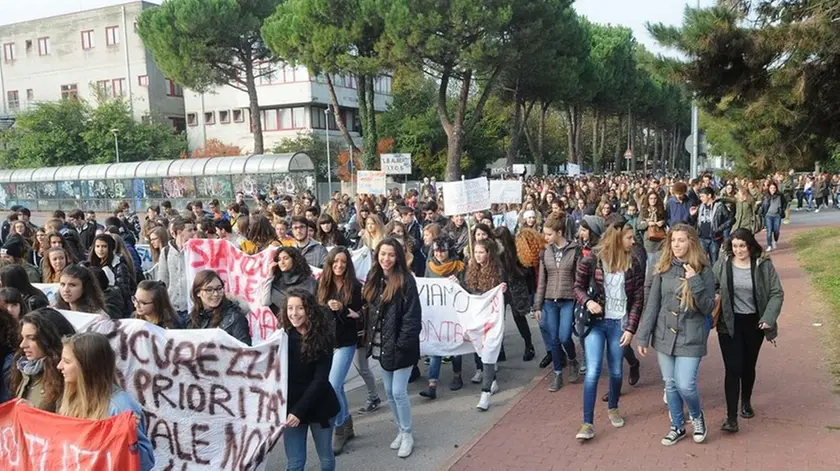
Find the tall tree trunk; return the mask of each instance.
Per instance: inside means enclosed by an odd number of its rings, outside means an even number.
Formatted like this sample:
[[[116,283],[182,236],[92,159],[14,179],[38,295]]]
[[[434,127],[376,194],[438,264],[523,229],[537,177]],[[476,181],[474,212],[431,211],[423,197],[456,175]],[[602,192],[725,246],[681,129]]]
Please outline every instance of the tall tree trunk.
[[[545,163],[544,148],[544,141],[547,115],[549,110],[550,102],[544,100],[540,105],[540,112],[538,122],[538,131],[535,158],[535,165],[536,167],[535,176],[541,176],[543,173],[543,168]]]
[[[334,85],[330,74],[324,74],[326,79],[331,102],[334,119],[338,128],[342,135],[346,145],[356,154],[361,152],[355,144],[344,122],[341,118],[340,110]],[[366,106],[363,101],[364,95],[364,89],[363,84],[365,79],[364,75],[357,78],[359,83],[357,94],[360,106],[359,111],[360,117],[367,115]],[[365,168],[372,169],[376,167],[370,167],[365,160]],[[329,127],[328,121],[326,126]]]
[[[607,115],[602,113],[600,116],[601,123],[600,124],[600,141],[599,145],[598,154],[599,161],[603,161],[604,155],[604,151],[606,139]]]
[[[513,115],[510,126],[510,144],[507,150],[505,167],[511,167],[518,156],[520,142],[520,138],[522,115],[523,100],[518,91],[518,84],[516,90],[514,90]]]
[[[650,127],[648,126],[644,128],[644,148],[643,153],[644,151],[643,162],[643,173],[647,173],[649,150],[650,152]]]
[[[668,146],[668,142],[667,138],[669,133],[667,131],[663,130],[661,137],[662,142],[661,143],[662,154],[660,162],[660,166],[659,169],[664,172],[667,171]]]
[[[575,106],[570,106],[565,109],[567,125],[568,156],[567,161],[571,163],[581,164],[580,163],[578,156],[576,152],[575,141],[576,135],[574,114],[575,115]]]
[[[583,117],[584,113],[582,108],[578,107],[576,110],[575,117],[576,122],[575,127],[575,140],[576,154],[579,161],[583,161],[585,158],[585,154],[583,134]]]
[[[651,155],[651,172],[653,173],[658,170],[659,148],[659,129],[653,129],[653,134],[652,138],[653,148]]]
[[[592,158],[593,162],[598,159],[598,126],[599,122],[598,113],[597,109],[593,108],[592,127]]]
[[[367,89],[365,97],[367,101],[366,105],[367,111],[366,119],[362,121],[363,128],[364,150],[364,159],[370,166],[370,168],[375,168],[380,161],[378,154],[378,134],[376,128],[375,93],[374,81],[375,77],[369,74],[366,78],[366,87]]]
[[[613,171],[618,172],[621,168],[621,160],[623,157],[623,152],[622,145],[626,140],[623,134],[623,116],[620,112],[618,115],[618,135],[616,143],[616,148],[614,158],[614,167]]]
[[[252,130],[254,141],[254,149],[253,153],[257,155],[264,153],[263,128],[261,121],[261,116],[255,82],[254,67],[253,61],[249,58],[244,63],[246,80],[246,84],[249,101],[249,110],[251,117]]]

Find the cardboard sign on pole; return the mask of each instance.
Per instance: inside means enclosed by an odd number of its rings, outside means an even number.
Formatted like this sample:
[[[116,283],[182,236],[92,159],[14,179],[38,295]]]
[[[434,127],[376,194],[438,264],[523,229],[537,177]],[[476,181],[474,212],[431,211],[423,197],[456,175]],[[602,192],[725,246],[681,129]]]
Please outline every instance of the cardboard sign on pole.
[[[404,153],[400,154],[380,154],[381,171],[388,175],[408,175],[412,173],[412,169],[411,154]]]
[[[360,171],[357,172],[357,194],[382,195],[387,194],[386,183],[386,173],[382,171]]]
[[[442,183],[444,202],[444,214],[447,216],[471,213],[477,211],[485,210],[490,208],[490,199],[487,177],[481,177],[473,179]]]

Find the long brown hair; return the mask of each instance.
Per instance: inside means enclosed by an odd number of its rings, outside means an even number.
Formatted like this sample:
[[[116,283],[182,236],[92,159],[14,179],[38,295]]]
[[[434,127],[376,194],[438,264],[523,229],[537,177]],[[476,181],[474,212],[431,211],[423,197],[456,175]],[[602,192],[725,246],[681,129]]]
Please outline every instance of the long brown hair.
[[[151,239],[149,246],[152,258],[152,263],[157,264],[159,260],[161,251],[168,245],[169,241],[169,235],[165,227],[156,227],[149,232],[149,239],[153,235],[157,237],[161,248],[159,249],[153,247],[153,244],[151,244]]]
[[[82,296],[77,302],[78,309],[82,312],[91,313],[98,313],[104,310],[105,303],[104,299],[104,295],[99,283],[90,270],[82,265],[74,264],[76,265],[69,265],[62,271],[61,276],[66,276],[77,279],[82,283]],[[71,306],[59,295],[55,306],[59,309],[72,310]]]
[[[138,285],[137,290],[143,290],[152,294],[154,312],[157,317],[156,324],[164,328],[170,329],[175,327],[175,321],[177,314],[170,300],[166,286],[163,282],[151,280],[143,280]],[[133,318],[143,319],[151,322],[151,320],[139,317],[135,311]]]
[[[610,225],[598,244],[593,250],[596,256],[603,264],[606,271],[611,272],[625,272],[629,270],[632,264],[631,253],[624,248],[623,239],[625,232],[633,232],[632,226],[626,224]]]
[[[679,233],[685,233],[689,243],[687,254],[683,262],[689,264],[696,273],[700,274],[709,263],[707,256],[700,243],[699,237],[693,227],[686,224],[680,223],[671,228],[665,238],[662,253],[659,261],[656,267],[656,273],[661,274],[666,272],[671,269],[676,259],[671,248],[671,244],[674,234]],[[680,289],[680,306],[687,310],[694,310],[696,306],[695,300],[690,288],[688,282],[685,278],[681,278]]]
[[[193,284],[190,293],[193,308],[190,313],[190,321],[191,325],[197,325],[199,315],[204,308],[198,292],[214,280],[219,280],[223,289],[225,285],[224,282],[217,272],[213,270],[206,269],[198,272],[195,276]],[[211,327],[218,327],[221,322],[223,310],[226,303],[226,298],[223,298],[221,303],[213,311],[211,319]]]
[[[373,254],[371,269],[363,290],[363,297],[368,302],[373,302],[380,292],[382,295],[382,303],[388,303],[402,290],[405,277],[412,276],[408,269],[404,250],[398,240],[392,237],[387,237],[378,244]],[[378,259],[381,248],[386,245],[389,246],[395,251],[396,257],[396,262],[386,280],[384,270],[381,266]]]
[[[665,219],[665,211],[663,199],[657,191],[651,191],[647,192],[642,203],[643,211],[641,217],[645,219],[649,218],[651,214],[651,210],[653,210],[657,221]],[[655,196],[657,200],[653,207],[650,206],[649,199],[651,195]]]
[[[111,398],[116,381],[116,356],[106,336],[102,334],[93,332],[82,332],[74,335],[63,342],[64,347],[71,350],[77,364],[76,373],[76,383],[64,383],[64,393],[58,411],[60,415],[79,418],[97,420],[107,418]]]
[[[72,259],[70,253],[65,248],[59,247],[51,247],[44,252],[43,259],[43,270],[42,279],[43,283],[59,283],[60,279],[61,271],[55,271],[50,262],[49,258],[52,253],[63,253],[65,257],[65,267],[72,263]]]
[[[286,329],[294,329],[288,317],[288,301],[292,298],[298,298],[302,301],[307,317],[307,332],[301,336],[301,358],[306,362],[313,362],[323,355],[332,355],[332,350],[334,346],[335,329],[332,315],[327,315],[327,310],[317,304],[314,296],[305,289],[293,288],[287,294],[277,315],[281,326]]]
[[[321,275],[317,292],[317,302],[321,305],[326,305],[329,300],[335,299],[345,304],[349,303],[352,297],[353,282],[356,280],[355,268],[353,264],[352,257],[348,249],[336,246],[327,255]],[[344,274],[340,280],[333,272],[332,268],[337,257],[342,254],[346,257],[346,269]],[[339,288],[339,281],[342,283]]]
[[[470,258],[466,273],[466,284],[469,289],[484,293],[492,289],[501,283],[501,278],[497,258],[496,243],[488,238],[484,240],[475,241],[473,247],[473,256]],[[480,265],[476,260],[474,255],[475,249],[482,247],[487,253],[487,261],[484,265]]]
[[[64,386],[63,377],[57,368],[62,352],[62,337],[75,334],[75,329],[65,317],[53,308],[42,308],[31,312],[21,317],[21,325],[30,324],[36,328],[36,341],[39,347],[44,353],[44,361],[42,377],[43,399],[42,403],[49,405],[51,409],[58,401]],[[11,371],[10,392],[15,393],[20,386],[24,375],[15,366],[24,355],[22,349],[18,348],[14,356]]]

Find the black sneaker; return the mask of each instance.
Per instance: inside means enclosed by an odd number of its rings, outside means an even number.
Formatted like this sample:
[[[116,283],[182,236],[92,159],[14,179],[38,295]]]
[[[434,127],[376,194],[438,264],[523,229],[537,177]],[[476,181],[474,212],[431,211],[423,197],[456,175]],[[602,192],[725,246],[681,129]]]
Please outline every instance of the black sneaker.
[[[548,366],[548,365],[552,363],[552,356],[551,352],[547,352],[546,354],[540,362],[539,364],[539,368],[544,368]]]
[[[460,390],[463,386],[463,381],[461,376],[459,375],[453,377],[452,381],[450,384],[449,388],[451,391],[455,391]]]
[[[662,445],[667,446],[671,446],[675,444],[686,436],[686,432],[684,428],[677,429],[677,428],[672,426],[669,432],[665,435],[661,441]]]
[[[736,419],[728,419],[721,425],[721,430],[727,432],[731,433],[735,433],[739,431],[739,427],[738,423]]]
[[[535,356],[535,351],[533,346],[528,346],[526,348],[522,358],[523,362],[527,362],[532,360]]]
[[[741,417],[748,419],[755,417],[755,415],[754,411],[749,402],[743,402],[742,405],[740,413]]]
[[[357,413],[363,414],[375,411],[379,408],[381,404],[381,398],[377,398],[372,401],[368,400],[364,406],[358,409]]]
[[[409,383],[411,383],[415,381],[420,378],[421,374],[419,367],[415,365],[412,370],[411,375],[410,373]]]
[[[420,396],[433,400],[436,399],[436,387],[432,387],[430,386],[424,390],[419,393]]]
[[[640,364],[638,361],[634,366],[630,366],[629,373],[628,382],[630,386],[635,386],[638,382],[640,378]]]

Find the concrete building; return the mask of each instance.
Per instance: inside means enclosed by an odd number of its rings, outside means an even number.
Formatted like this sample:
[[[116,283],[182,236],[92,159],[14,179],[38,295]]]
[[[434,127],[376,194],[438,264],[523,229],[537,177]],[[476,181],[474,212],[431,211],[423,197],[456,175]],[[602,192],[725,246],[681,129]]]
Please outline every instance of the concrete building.
[[[51,101],[75,95],[95,105],[98,90],[106,96],[125,96],[131,105],[134,117],[139,120],[148,115],[168,119],[177,130],[186,129],[183,92],[179,86],[166,78],[156,66],[151,55],[144,47],[136,31],[136,21],[142,11],[158,5],[141,1],[134,1],[129,3],[18,23],[0,26],[0,40],[2,47],[0,58],[0,115],[13,115],[39,101]]]
[[[302,134],[316,133],[326,136],[328,124],[331,141],[340,136],[333,113],[324,113],[331,102],[325,77],[312,75],[305,67],[292,67],[281,63],[273,66],[268,74],[258,78],[257,89],[263,124],[264,147],[266,151],[284,139],[297,137]],[[248,94],[244,92],[225,85],[203,95],[187,90],[184,94],[187,123],[187,132],[190,149],[204,147],[207,140],[216,139],[224,143],[240,147],[245,154],[253,150]],[[357,143],[361,140],[361,125],[358,115],[357,83],[355,77],[336,75],[333,79],[341,115],[351,135]],[[375,80],[375,111],[384,112],[391,101],[392,77],[384,75]]]

